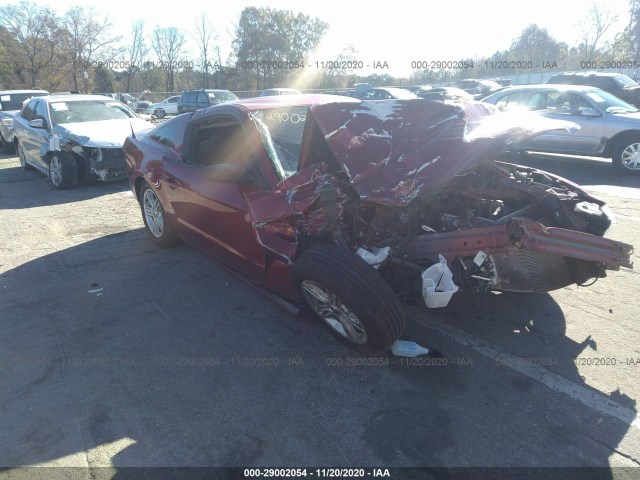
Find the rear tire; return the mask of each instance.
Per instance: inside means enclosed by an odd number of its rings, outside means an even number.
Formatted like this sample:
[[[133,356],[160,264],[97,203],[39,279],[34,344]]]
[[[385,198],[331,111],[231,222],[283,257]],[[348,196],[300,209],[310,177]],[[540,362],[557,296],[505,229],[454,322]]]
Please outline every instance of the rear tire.
[[[145,183],[140,192],[140,202],[142,215],[145,228],[149,236],[154,243],[162,247],[168,247],[173,246],[179,243],[179,238],[173,226],[168,219],[165,211],[160,201],[152,187]]]
[[[614,148],[612,158],[614,166],[620,171],[622,172],[634,174],[640,174],[640,138],[634,138],[632,139],[627,139],[622,141]]]
[[[377,354],[388,350],[403,332],[406,323],[400,302],[391,287],[377,271],[350,251],[332,244],[315,244],[305,251],[294,263],[292,273],[294,281],[306,303],[318,318],[322,320],[336,338],[343,343],[360,352]]]
[[[55,189],[67,189],[75,187],[78,181],[78,167],[75,159],[72,155],[62,152],[52,154],[49,160],[48,173],[49,181]]]

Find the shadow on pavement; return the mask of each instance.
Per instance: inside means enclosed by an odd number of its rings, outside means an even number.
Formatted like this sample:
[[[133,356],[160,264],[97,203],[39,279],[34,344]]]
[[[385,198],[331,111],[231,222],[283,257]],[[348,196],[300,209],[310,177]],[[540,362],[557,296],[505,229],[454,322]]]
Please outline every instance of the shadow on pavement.
[[[630,424],[606,416],[443,337],[425,323],[411,322],[409,333],[416,338],[428,338],[449,361],[447,365],[412,366],[390,356],[360,357],[337,343],[318,325],[287,313],[186,246],[160,251],[140,229],[93,240],[29,262],[0,275],[0,409],[3,413],[0,459],[5,467],[51,462],[115,466],[115,479],[126,478],[129,466],[332,466],[505,466],[607,467],[612,452],[627,432]],[[490,295],[457,300],[433,316],[473,335],[483,335],[519,356],[529,349],[537,355],[571,359],[590,346],[567,339],[563,312],[550,295]],[[568,364],[557,373],[581,384],[575,368]],[[454,364],[455,359],[470,358],[471,364]],[[598,478],[613,478],[609,470]],[[514,330],[535,332],[518,336]]]
[[[8,155],[0,155],[0,209],[23,209],[42,206],[56,205],[74,202],[128,190],[129,186],[126,180],[114,182],[93,182],[89,184],[66,190],[56,190],[48,182],[46,176],[37,170],[27,171],[23,170],[19,163],[15,166],[5,166],[9,163],[13,164],[18,162]]]

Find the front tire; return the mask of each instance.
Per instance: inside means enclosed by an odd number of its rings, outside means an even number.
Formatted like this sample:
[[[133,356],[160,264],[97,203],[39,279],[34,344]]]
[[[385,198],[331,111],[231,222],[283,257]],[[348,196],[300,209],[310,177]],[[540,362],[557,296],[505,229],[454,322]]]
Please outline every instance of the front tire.
[[[75,187],[78,181],[78,167],[75,158],[68,154],[61,152],[51,155],[48,167],[48,177],[50,182],[55,189],[67,189]]]
[[[292,274],[296,285],[299,289],[303,298],[314,314],[328,326],[332,334],[341,342],[360,352],[377,354],[388,350],[403,332],[406,323],[400,302],[390,286],[379,273],[364,261],[351,252],[332,244],[317,244],[312,246],[299,257],[293,265]]]
[[[168,220],[164,209],[154,190],[148,184],[144,184],[140,193],[140,202],[143,220],[147,232],[153,242],[162,247],[169,247],[179,243],[179,239],[173,226]]]
[[[636,174],[640,174],[640,139],[635,138],[633,139],[629,139],[625,141],[621,141],[614,150],[612,159],[615,167],[622,172]]]
[[[161,119],[165,117],[166,116],[166,112],[162,109],[157,109],[156,111],[155,109],[154,115],[159,119]]]

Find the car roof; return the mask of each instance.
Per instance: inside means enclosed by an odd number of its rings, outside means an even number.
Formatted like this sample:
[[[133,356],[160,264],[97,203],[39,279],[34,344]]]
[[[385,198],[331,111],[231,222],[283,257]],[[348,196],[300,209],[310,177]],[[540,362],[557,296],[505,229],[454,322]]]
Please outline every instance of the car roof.
[[[601,90],[595,86],[583,85],[557,84],[550,83],[548,84],[517,85],[506,87],[495,93],[496,94],[500,93],[501,94],[518,91],[527,90],[547,90],[552,89],[564,91],[580,91],[578,92],[586,91]]]
[[[31,90],[0,90],[0,94],[17,94],[32,93],[49,94],[49,92],[45,90],[33,89]]]
[[[606,77],[615,77],[625,75],[625,74],[618,72],[595,72],[591,71],[589,72],[564,72],[557,74],[552,77],[563,76],[589,77],[591,76]]]
[[[84,101],[101,101],[118,102],[113,98],[108,96],[98,95],[71,94],[70,94],[63,94],[59,95],[52,95],[40,97],[32,97],[35,98],[42,98],[50,103],[55,102],[61,102]]]
[[[351,97],[339,95],[319,94],[294,94],[292,95],[254,97],[246,99],[242,99],[233,103],[225,103],[219,105],[241,105],[250,110],[257,110],[271,108],[295,106],[308,106],[332,103],[360,103],[361,100]]]

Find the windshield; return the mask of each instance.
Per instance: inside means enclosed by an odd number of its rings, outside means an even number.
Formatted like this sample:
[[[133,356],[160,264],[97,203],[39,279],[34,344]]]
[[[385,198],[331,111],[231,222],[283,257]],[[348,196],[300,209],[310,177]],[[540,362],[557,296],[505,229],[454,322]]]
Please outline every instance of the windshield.
[[[281,178],[286,178],[297,171],[303,134],[307,115],[307,107],[297,106],[258,110],[252,113],[268,154]]]
[[[238,100],[238,97],[234,94],[230,92],[221,91],[219,92],[207,92],[207,93],[209,97],[212,102],[218,102]]]
[[[614,77],[614,79],[620,86],[625,87],[633,87],[638,85],[637,82],[632,79],[626,75],[621,75]]]
[[[90,100],[86,101],[53,102],[50,104],[52,121],[54,125],[70,123],[76,123],[134,118],[134,114],[119,102],[113,102],[93,101]]]
[[[636,112],[639,110],[611,93],[597,89],[586,92],[586,96],[600,107],[608,112],[626,112],[631,113]]]
[[[47,94],[44,92],[31,92],[29,93],[20,93],[4,94],[0,95],[0,105],[2,110],[4,111],[21,110],[23,106],[23,102],[28,99],[35,96],[42,96]]]

